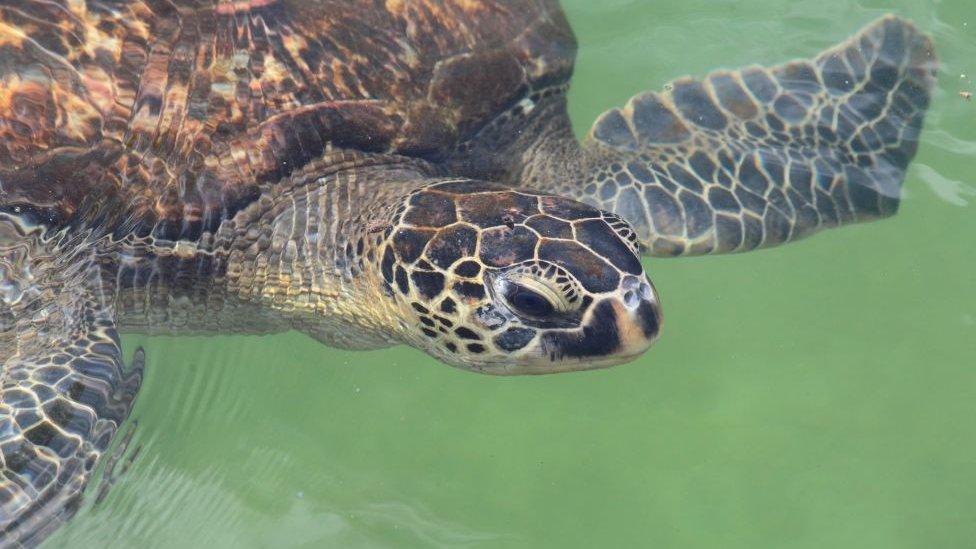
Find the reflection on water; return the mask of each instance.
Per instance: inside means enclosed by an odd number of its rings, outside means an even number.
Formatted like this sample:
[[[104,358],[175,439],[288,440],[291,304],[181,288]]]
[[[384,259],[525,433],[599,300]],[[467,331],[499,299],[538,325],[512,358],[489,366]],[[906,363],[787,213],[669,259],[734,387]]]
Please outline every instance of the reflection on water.
[[[661,344],[635,364],[601,372],[530,379],[491,379],[452,370],[409,348],[362,353],[331,350],[295,334],[271,337],[163,338],[126,337],[126,347],[147,346],[148,375],[136,409],[138,459],[96,508],[87,507],[50,541],[50,546],[95,547],[113,546],[566,547],[662,545],[666,547],[769,546],[947,547],[971,544],[973,530],[965,515],[975,495],[976,473],[972,466],[975,375],[971,367],[976,338],[976,298],[972,292],[976,134],[976,104],[957,95],[972,86],[959,74],[976,74],[976,19],[967,0],[889,2],[874,8],[843,0],[802,3],[766,0],[746,3],[564,2],[582,48],[571,98],[576,130],[584,132],[595,115],[677,75],[814,54],[888,9],[911,18],[934,35],[944,68],[899,216],[889,221],[839,230],[782,249],[730,257],[648,262],[669,315]]]
[[[976,188],[966,183],[949,179],[942,175],[930,166],[922,164],[916,164],[915,169],[917,177],[926,184],[941,199],[950,204],[957,206],[965,206],[969,205],[970,197],[976,196]]]

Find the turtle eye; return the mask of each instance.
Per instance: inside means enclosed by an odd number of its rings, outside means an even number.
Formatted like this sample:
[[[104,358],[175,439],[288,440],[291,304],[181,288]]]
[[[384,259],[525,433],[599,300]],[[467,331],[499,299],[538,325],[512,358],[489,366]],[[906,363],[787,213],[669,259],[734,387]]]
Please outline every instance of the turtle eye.
[[[571,326],[577,324],[581,314],[579,310],[581,302],[578,293],[566,274],[561,273],[554,265],[532,263],[518,266],[501,273],[489,273],[489,278],[493,295],[524,322],[534,326]]]
[[[521,314],[531,317],[542,318],[549,316],[556,310],[553,304],[544,296],[539,293],[518,284],[512,283],[507,285],[504,296],[509,305]]]

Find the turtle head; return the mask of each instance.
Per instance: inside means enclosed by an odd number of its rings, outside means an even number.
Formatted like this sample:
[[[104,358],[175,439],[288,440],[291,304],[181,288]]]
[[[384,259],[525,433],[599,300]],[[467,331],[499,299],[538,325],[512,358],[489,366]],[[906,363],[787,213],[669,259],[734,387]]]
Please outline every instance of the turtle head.
[[[379,251],[380,269],[386,294],[396,301],[402,337],[409,343],[456,367],[492,374],[537,374],[605,367],[631,360],[647,349],[658,336],[661,314],[658,298],[641,265],[636,233],[621,218],[572,200],[518,190],[479,181],[455,180],[436,183],[412,192],[392,214],[393,220]]]

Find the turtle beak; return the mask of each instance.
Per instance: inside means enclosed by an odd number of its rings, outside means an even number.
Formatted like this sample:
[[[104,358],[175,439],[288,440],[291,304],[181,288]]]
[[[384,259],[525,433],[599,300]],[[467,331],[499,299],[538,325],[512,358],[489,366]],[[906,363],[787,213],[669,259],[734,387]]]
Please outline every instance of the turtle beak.
[[[636,298],[606,298],[595,305],[585,319],[583,325],[578,329],[553,331],[544,335],[541,349],[543,356],[549,359],[549,372],[603,368],[631,361],[645,352],[658,338],[662,322],[662,316],[656,292],[648,282],[645,291],[635,293]]]
[[[662,321],[662,315],[656,301],[642,300],[634,309],[630,310],[625,306],[616,302],[615,306],[617,329],[620,340],[620,348],[617,354],[622,358],[621,362],[629,360],[638,356],[647,350],[658,338]]]

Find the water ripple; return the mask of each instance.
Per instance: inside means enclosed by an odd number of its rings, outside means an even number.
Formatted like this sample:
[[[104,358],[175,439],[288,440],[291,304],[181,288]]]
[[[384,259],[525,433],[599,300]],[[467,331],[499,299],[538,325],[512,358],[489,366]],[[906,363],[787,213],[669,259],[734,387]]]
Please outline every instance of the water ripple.
[[[953,205],[963,207],[969,205],[969,201],[964,197],[976,197],[976,188],[963,182],[954,180],[943,175],[930,166],[920,163],[916,163],[914,167],[914,172],[919,175],[922,181],[939,197],[946,202]]]

